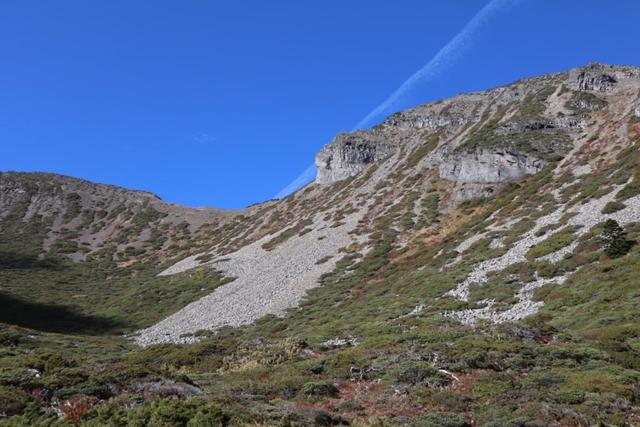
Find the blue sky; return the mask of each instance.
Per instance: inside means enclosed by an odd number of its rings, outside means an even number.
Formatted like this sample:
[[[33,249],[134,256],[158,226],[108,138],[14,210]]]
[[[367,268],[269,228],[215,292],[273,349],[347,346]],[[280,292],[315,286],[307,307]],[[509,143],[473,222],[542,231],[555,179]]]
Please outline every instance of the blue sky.
[[[219,1],[63,0],[56,1],[4,0],[0,4],[0,170],[49,171],[154,192],[167,201],[196,206],[240,207],[273,197],[311,164],[314,154],[339,131],[350,130],[452,40],[488,1],[360,0]],[[486,89],[524,77],[571,68],[593,61],[640,65],[640,2],[633,0],[607,2],[587,0],[513,0],[513,5],[492,15],[434,77],[418,83],[389,108],[397,110],[466,91]]]

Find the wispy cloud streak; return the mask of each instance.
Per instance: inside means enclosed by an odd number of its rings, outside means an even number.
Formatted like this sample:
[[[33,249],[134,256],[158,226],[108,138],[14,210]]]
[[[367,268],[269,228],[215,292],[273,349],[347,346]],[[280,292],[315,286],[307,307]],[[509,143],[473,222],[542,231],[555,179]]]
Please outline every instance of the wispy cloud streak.
[[[276,195],[273,197],[278,199],[285,197],[303,186],[308,183],[315,178],[316,174],[316,169],[315,164],[312,164],[306,168],[304,172],[288,185],[283,189]]]
[[[400,101],[410,93],[418,83],[424,83],[437,77],[449,67],[467,51],[473,44],[475,35],[481,30],[486,27],[494,16],[515,6],[523,0],[491,0],[483,8],[479,10],[467,24],[420,69],[403,82],[395,91],[354,126],[352,130],[363,129],[369,126],[374,120],[390,113]],[[315,165],[311,164],[303,173],[274,197],[279,198],[284,197],[309,182],[315,177]]]
[[[463,53],[469,49],[473,43],[475,34],[488,24],[495,15],[518,4],[522,0],[492,0],[485,5],[445,46],[440,49],[430,61],[401,84],[391,95],[375,108],[354,126],[353,130],[366,128],[375,119],[382,115],[390,113],[394,106],[413,89],[416,84],[426,82],[438,76],[450,66],[453,62],[461,57]]]
[[[213,136],[204,132],[199,132],[192,137],[193,141],[197,143],[208,143],[216,141],[216,138]]]

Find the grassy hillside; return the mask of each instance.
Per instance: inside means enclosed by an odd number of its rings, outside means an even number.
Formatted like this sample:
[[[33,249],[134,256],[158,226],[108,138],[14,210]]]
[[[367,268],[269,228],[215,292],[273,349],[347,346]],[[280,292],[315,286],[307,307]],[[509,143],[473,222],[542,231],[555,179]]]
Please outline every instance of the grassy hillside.
[[[443,311],[471,306],[488,297],[507,301],[515,292],[505,274],[497,274],[466,303],[441,297],[468,273],[472,264],[490,256],[482,242],[472,245],[455,267],[441,270],[455,255],[450,249],[466,235],[483,224],[489,214],[509,205],[524,186],[532,191],[520,203],[521,211],[538,205],[549,175],[545,173],[526,179],[469,210],[459,230],[441,243],[398,249],[384,217],[378,218],[375,247],[366,257],[347,256],[300,307],[283,318],[267,317],[248,327],[224,330],[193,345],[164,345],[138,349],[116,334],[152,323],[183,303],[170,298],[179,286],[183,299],[207,292],[222,282],[213,272],[201,269],[166,279],[143,274],[135,278],[100,277],[99,270],[85,264],[61,266],[20,261],[2,270],[4,304],[26,294],[25,302],[2,311],[3,322],[18,325],[2,327],[2,389],[5,412],[29,412],[9,423],[34,423],[57,418],[36,408],[71,397],[77,406],[90,396],[103,399],[119,395],[107,404],[90,404],[82,416],[89,424],[151,422],[178,424],[185,419],[228,419],[231,424],[264,423],[334,424],[348,420],[375,425],[586,425],[597,420],[621,426],[631,418],[639,397],[640,365],[638,298],[640,251],[635,245],[627,255],[612,260],[605,256],[596,231],[554,270],[543,262],[530,261],[511,268],[507,275],[559,274],[563,271],[576,271],[563,286],[547,286],[536,291],[535,299],[546,302],[543,310],[519,323],[463,325],[442,315]],[[155,391],[135,391],[134,383],[153,384],[161,378],[167,383]],[[606,184],[607,171],[582,182],[576,190],[587,190],[595,178]],[[188,386],[194,385],[208,397],[184,398]],[[629,240],[639,239],[640,225],[627,226]],[[138,401],[143,405],[124,413],[122,407]],[[637,157],[636,151],[626,153],[623,164]],[[52,303],[64,300],[65,309]],[[441,250],[452,255],[435,257]]]
[[[110,202],[106,217],[125,225],[122,242],[105,238],[105,249],[91,248],[91,257],[72,257],[65,247],[78,243],[95,222],[81,222],[87,199],[57,195],[62,207],[51,217],[30,215],[34,199],[13,201],[0,218],[0,425],[71,426],[349,425],[362,426],[628,426],[640,424],[640,231],[640,121],[629,113],[629,99],[637,100],[635,89],[613,95],[584,93],[566,87],[566,74],[526,81],[485,93],[486,103],[476,94],[417,108],[419,119],[431,124],[432,113],[456,124],[434,130],[379,127],[371,132],[387,132],[401,144],[393,156],[366,167],[357,175],[327,186],[311,185],[284,200],[262,203],[242,213],[183,226],[178,215],[169,220],[132,207],[126,215]],[[349,234],[367,239],[345,246],[316,263],[336,263],[299,305],[281,316],[267,315],[246,326],[194,331],[180,337],[189,343],[136,346],[130,337],[234,279],[215,270],[216,263],[250,244],[276,256],[290,241],[303,241],[319,223],[328,238],[352,213],[368,209]],[[500,153],[525,147],[526,156],[540,155],[545,161],[537,172],[499,183],[453,183],[439,177],[434,152],[447,143],[459,145],[445,154],[498,148]],[[75,217],[74,230],[58,228],[57,244],[48,246],[52,226]],[[180,259],[189,261],[187,269],[174,275],[157,275]],[[413,111],[392,116],[393,121],[412,117]],[[569,113],[571,124],[561,128]],[[84,207],[73,209],[79,199]]]

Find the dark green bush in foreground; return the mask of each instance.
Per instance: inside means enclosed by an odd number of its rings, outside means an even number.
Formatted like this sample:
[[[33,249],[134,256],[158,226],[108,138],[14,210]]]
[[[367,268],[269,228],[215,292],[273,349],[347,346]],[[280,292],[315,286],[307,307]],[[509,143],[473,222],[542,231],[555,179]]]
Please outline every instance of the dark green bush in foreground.
[[[634,244],[634,242],[627,239],[626,233],[616,220],[609,219],[604,224],[602,235],[602,239],[605,245],[605,254],[611,258],[617,258],[626,255],[630,250]]]

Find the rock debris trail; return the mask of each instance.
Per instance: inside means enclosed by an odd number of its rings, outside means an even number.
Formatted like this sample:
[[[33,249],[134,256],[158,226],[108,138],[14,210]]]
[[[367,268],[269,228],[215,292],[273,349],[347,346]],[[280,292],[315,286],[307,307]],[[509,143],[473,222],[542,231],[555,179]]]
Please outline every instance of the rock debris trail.
[[[535,290],[547,284],[563,284],[566,280],[566,276],[561,276],[549,279],[545,279],[536,277],[535,281],[527,283],[520,289],[516,295],[518,301],[508,309],[504,311],[497,310],[494,306],[495,300],[489,299],[478,301],[486,307],[475,309],[470,309],[446,312],[445,315],[456,319],[462,323],[467,324],[473,324],[481,319],[490,320],[496,323],[511,322],[519,320],[529,315],[534,314],[545,304],[540,301],[533,301],[533,294]]]
[[[636,196],[624,201],[626,208],[611,214],[603,214],[602,210],[607,203],[614,200],[617,193],[624,186],[616,186],[612,192],[598,199],[574,206],[568,209],[563,205],[553,212],[536,220],[535,226],[518,241],[502,256],[482,262],[476,266],[464,281],[445,295],[467,301],[469,296],[469,288],[471,284],[482,284],[487,282],[487,277],[489,273],[503,270],[513,264],[527,260],[526,255],[530,248],[548,238],[548,233],[541,236],[536,236],[536,232],[545,226],[558,223],[561,217],[567,213],[575,214],[567,222],[567,226],[581,226],[576,232],[576,239],[572,244],[540,259],[556,263],[572,252],[577,245],[577,238],[588,232],[594,226],[608,219],[613,219],[624,225],[631,222],[640,221],[640,196]],[[529,315],[536,313],[543,304],[532,300],[534,290],[548,283],[562,284],[568,276],[560,276],[549,279],[538,279],[533,282],[524,284],[517,295],[518,302],[505,311],[499,311],[493,308],[494,300],[488,300],[480,301],[488,306],[482,308],[448,312],[444,314],[465,323],[470,325],[480,319],[487,319],[497,323],[518,320]]]
[[[216,330],[224,326],[239,326],[248,324],[265,315],[269,314],[281,316],[288,309],[295,307],[311,288],[317,287],[320,276],[333,270],[339,257],[339,250],[354,242],[363,243],[366,237],[350,235],[349,232],[355,229],[364,212],[360,211],[347,216],[341,221],[345,224],[333,228],[320,218],[326,213],[317,214],[312,231],[301,236],[295,235],[270,251],[263,250],[262,245],[274,237],[270,235],[208,264],[228,277],[236,277],[234,281],[218,288],[208,295],[188,305],[179,311],[151,327],[138,332],[134,339],[138,344],[143,346],[160,343],[183,343],[196,342],[198,338],[190,335],[199,330]],[[198,255],[187,258],[166,270],[161,275],[176,274],[200,265],[196,260]],[[318,264],[318,260],[332,256],[328,261]]]
[[[488,237],[491,232],[500,231],[505,231],[509,229],[521,219],[516,218],[508,221],[502,224],[497,225],[495,223],[488,226],[485,231],[474,235],[461,242],[454,250],[458,253],[457,257],[440,268],[440,273],[460,262],[463,258],[462,254],[474,245],[475,243]],[[492,239],[490,246],[491,249],[503,246],[503,238]],[[488,218],[493,220],[494,214]]]

